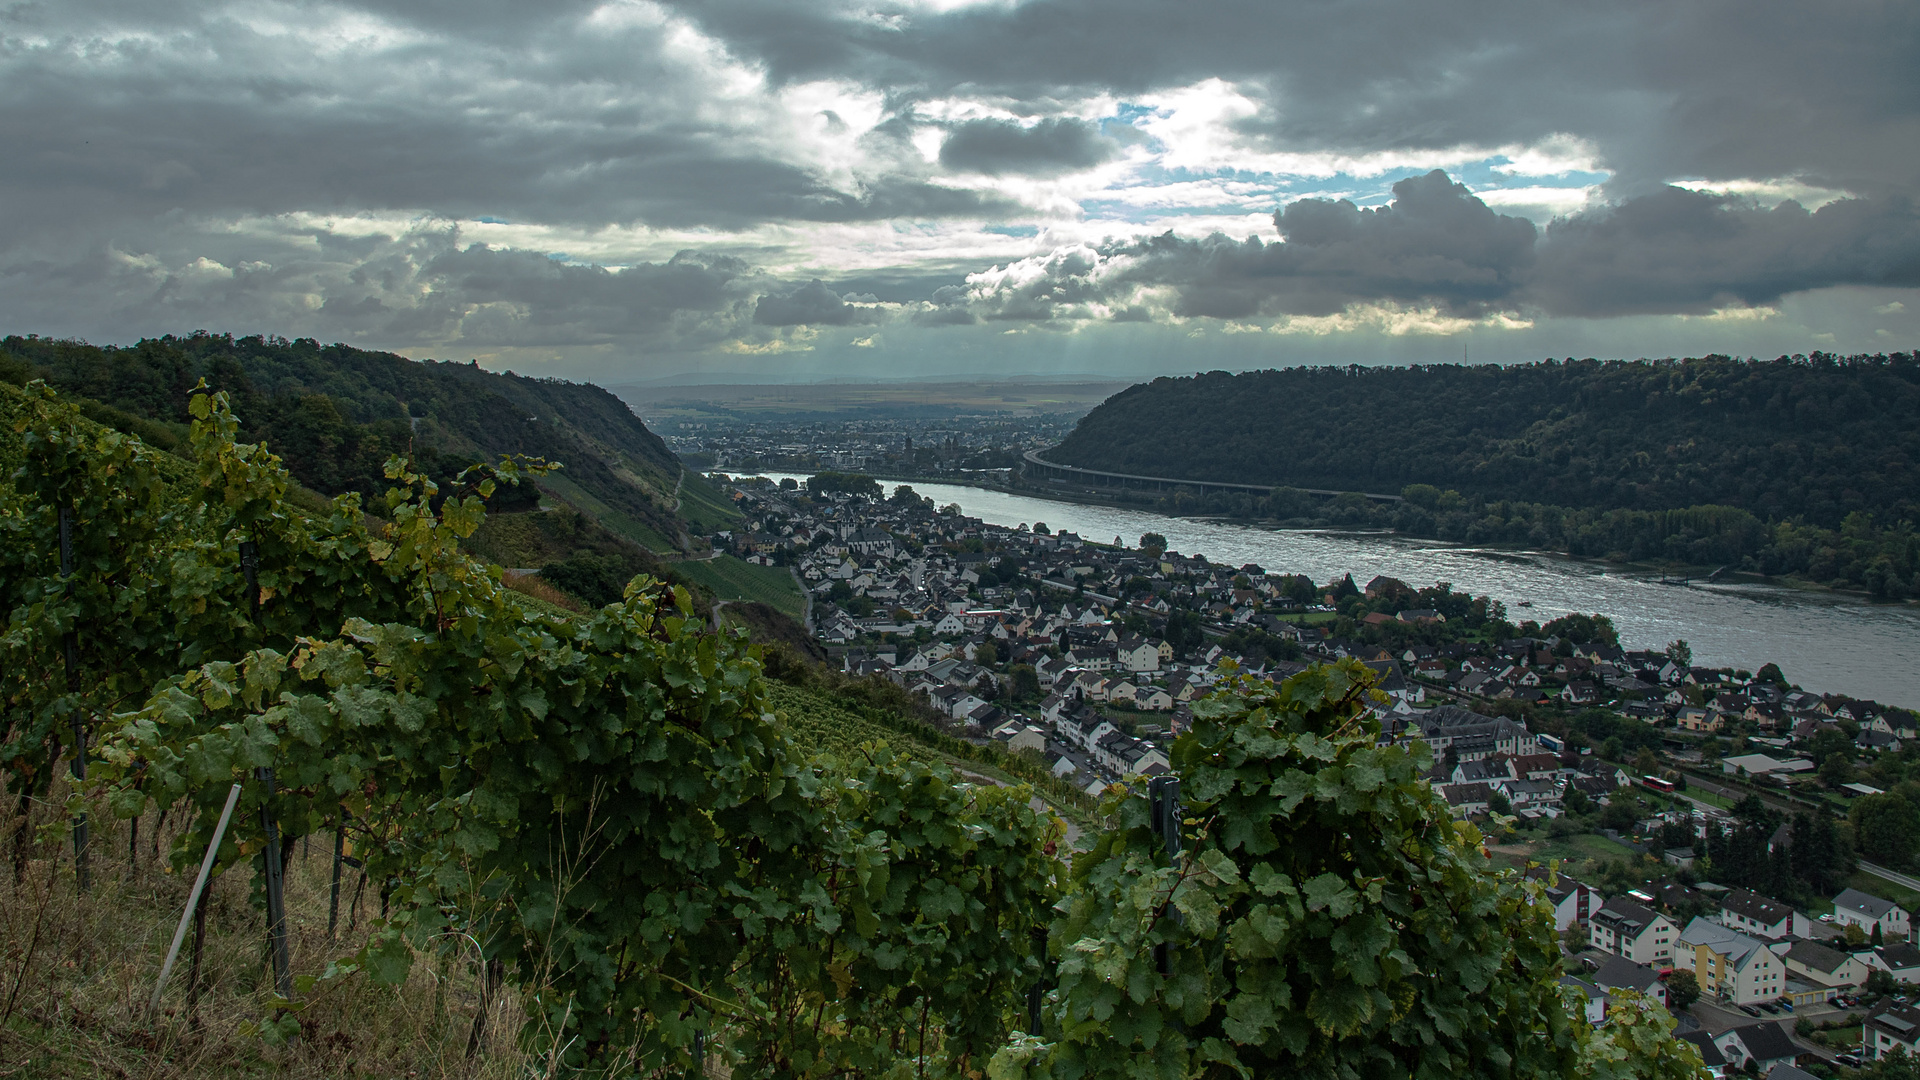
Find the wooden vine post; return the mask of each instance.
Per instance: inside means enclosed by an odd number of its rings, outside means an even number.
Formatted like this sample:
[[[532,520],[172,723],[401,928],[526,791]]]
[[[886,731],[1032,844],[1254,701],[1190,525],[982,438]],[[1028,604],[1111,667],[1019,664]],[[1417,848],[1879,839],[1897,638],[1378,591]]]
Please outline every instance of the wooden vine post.
[[[90,874],[88,861],[89,831],[88,816],[84,808],[77,812],[73,822],[73,837],[77,887],[84,894],[90,890]],[[70,762],[76,790],[83,789],[87,774],[87,729],[82,715],[77,709],[72,720],[74,745]],[[59,508],[58,520],[61,573],[71,597],[73,568],[72,547],[73,516],[70,508],[64,505]],[[70,628],[63,637],[65,673],[68,692],[77,700],[80,690],[77,636],[77,629]]]
[[[291,1000],[293,991],[284,898],[284,868],[281,841],[273,806],[276,788],[274,769],[263,765],[255,771],[262,784],[261,817],[265,840],[266,897],[270,952],[274,970],[276,994],[283,1000]],[[260,592],[257,579],[258,550],[254,540],[245,540],[239,546],[240,562],[247,588],[250,613],[257,625],[260,606]]]

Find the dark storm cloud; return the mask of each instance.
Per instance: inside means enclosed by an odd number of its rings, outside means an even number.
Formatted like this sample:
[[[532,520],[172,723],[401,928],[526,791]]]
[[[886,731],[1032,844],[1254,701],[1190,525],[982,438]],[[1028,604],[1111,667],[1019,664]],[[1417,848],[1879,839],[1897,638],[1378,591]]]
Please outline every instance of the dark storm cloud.
[[[1839,285],[1920,286],[1920,214],[1905,197],[1841,200],[1811,212],[1790,201],[1770,209],[1730,197],[1669,188],[1553,223],[1541,236],[1527,220],[1498,214],[1439,171],[1395,183],[1392,205],[1364,210],[1345,200],[1300,199],[1274,216],[1284,244],[1215,235],[1195,241],[1168,234],[1139,241],[1056,253],[997,276],[981,276],[966,296],[970,309],[989,318],[1082,319],[1093,305],[1122,306],[1142,288],[1172,290],[1171,315],[1224,319],[1331,314],[1365,303],[1430,306],[1458,316],[1500,311],[1579,316],[1706,313],[1727,306],[1771,304],[1790,294]]]
[[[1600,5],[1494,0],[1464,12],[1455,5],[1366,0],[1280,7],[1258,0],[1223,0],[1201,5],[1149,0],[1046,0],[910,15],[883,28],[852,7],[798,5],[774,0],[703,0],[682,9],[786,80],[852,73],[901,95],[1000,94],[1016,100],[1143,93],[1220,77],[1264,97],[1265,111],[1241,122],[1242,131],[1278,150],[1364,152],[1382,149],[1531,144],[1561,131],[1592,140],[1623,192],[1640,193],[1677,178],[1728,179],[1801,175],[1865,193],[1909,189],[1920,169],[1920,6],[1905,4],[1806,5],[1786,0],[1647,0]]]
[[[297,336],[380,342],[396,348],[452,343],[476,347],[616,344],[669,349],[691,348],[728,338],[749,325],[756,295],[778,283],[736,257],[690,252],[621,269],[563,263],[538,253],[462,243],[456,229],[426,226],[397,236],[338,237],[322,231],[248,240],[244,250],[269,262],[128,252],[109,244],[61,259],[44,258],[0,263],[0,312],[33,312],[33,324],[7,328],[123,338],[190,329],[251,327]]]
[[[1525,297],[1552,313],[1579,315],[1706,312],[1733,301],[1749,305],[1771,304],[1787,294],[1838,285],[1920,286],[1920,215],[1905,196],[1838,201],[1811,212],[1791,200],[1769,210],[1724,196],[1668,188],[1612,207],[1555,223],[1540,248],[1539,266]]]
[[[76,4],[17,6],[0,11],[0,137],[12,149],[1,179],[0,245],[67,222],[179,212],[216,214],[403,209],[456,218],[488,216],[589,227],[615,223],[736,228],[766,221],[860,221],[1008,212],[1015,204],[998,196],[941,187],[893,164],[904,130],[883,127],[861,149],[875,164],[860,178],[832,177],[796,158],[784,118],[758,97],[730,109],[701,80],[731,85],[745,77],[724,60],[688,49],[658,17],[614,29],[581,22],[593,5],[513,10],[485,8],[453,18],[439,5],[241,7]],[[338,32],[391,39],[384,46],[352,39],[332,50],[303,36],[303,26],[262,29],[240,19],[291,13],[317,24],[370,12],[392,21]]]
[[[816,279],[785,294],[766,293],[757,300],[753,322],[767,326],[845,326],[876,322],[878,318],[872,310],[848,304],[819,280]]]
[[[1018,174],[1046,176],[1088,169],[1109,161],[1118,149],[1113,141],[1102,137],[1094,125],[1078,119],[1047,119],[1027,127],[1010,121],[974,120],[955,126],[940,149],[940,164],[955,170],[991,175]]]
[[[1235,319],[1266,313],[1321,315],[1337,312],[1356,300],[1433,301],[1455,310],[1472,311],[1508,300],[1532,261],[1535,230],[1529,221],[1497,214],[1440,171],[1396,182],[1392,205],[1362,210],[1350,202],[1313,199],[1294,202],[1274,217],[1284,244],[1214,242],[1188,245],[1172,237],[1157,238],[1135,247],[1143,262],[1138,278],[1181,288],[1180,314]]]

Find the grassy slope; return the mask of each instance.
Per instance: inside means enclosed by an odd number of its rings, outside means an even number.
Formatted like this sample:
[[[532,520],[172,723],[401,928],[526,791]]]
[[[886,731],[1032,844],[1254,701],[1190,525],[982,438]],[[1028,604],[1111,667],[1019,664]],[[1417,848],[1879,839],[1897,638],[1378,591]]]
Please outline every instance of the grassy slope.
[[[688,470],[681,482],[679,495],[680,501],[679,513],[697,532],[708,533],[735,527],[742,517],[723,492],[696,472]]]
[[[264,916],[248,900],[256,885],[249,864],[226,870],[211,883],[198,1025],[185,1015],[192,934],[172,975],[157,1018],[145,1009],[198,865],[177,873],[153,855],[151,815],[143,821],[137,861],[129,861],[127,823],[94,815],[91,895],[76,895],[70,853],[47,806],[34,819],[43,832],[21,879],[0,870],[0,1072],[7,1076],[172,1078],[397,1076],[501,1078],[524,1075],[530,1064],[513,1044],[520,1008],[512,990],[494,996],[480,1053],[469,1062],[465,1046],[480,1004],[478,972],[471,951],[417,963],[403,988],[380,988],[353,975],[313,994],[299,1016],[303,1037],[292,1046],[272,1047],[247,1031],[267,1013],[272,974],[263,962]],[[332,837],[320,835],[289,853],[286,890],[293,969],[298,976],[320,974],[332,960],[347,958],[363,944],[380,906],[379,885],[346,871],[338,939],[327,941]],[[169,825],[161,849],[170,848],[175,830]]]
[[[707,587],[718,599],[754,601],[767,604],[795,619],[802,618],[805,600],[787,568],[758,566],[728,555],[720,555],[712,559],[681,562],[673,565],[674,572]]]

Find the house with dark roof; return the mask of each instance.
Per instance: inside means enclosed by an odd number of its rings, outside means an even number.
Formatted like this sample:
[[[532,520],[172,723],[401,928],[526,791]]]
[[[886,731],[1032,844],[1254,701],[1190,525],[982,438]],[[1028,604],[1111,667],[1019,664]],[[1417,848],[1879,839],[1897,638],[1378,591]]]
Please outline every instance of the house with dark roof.
[[[1703,1029],[1698,1029],[1684,1033],[1677,1033],[1675,1037],[1692,1045],[1699,1054],[1710,1076],[1717,1078],[1725,1077],[1727,1061],[1717,1046],[1711,1033]]]
[[[1539,753],[1539,743],[1523,724],[1504,718],[1489,717],[1457,705],[1443,705],[1433,709],[1415,713],[1409,717],[1410,725],[1416,728],[1438,757],[1452,750],[1456,761],[1480,760],[1498,754],[1522,755]]]
[[[1617,956],[1609,956],[1599,963],[1588,978],[1593,983],[1608,991],[1627,989],[1633,990],[1664,1005],[1667,1000],[1667,986],[1652,967]]]
[[[1487,813],[1494,788],[1483,782],[1453,783],[1439,785],[1435,789],[1447,802],[1451,811],[1455,816],[1464,817]]]
[[[1810,940],[1795,940],[1781,956],[1788,972],[1792,975],[1827,988],[1849,987],[1863,984],[1872,967],[1860,958]]]
[[[1870,968],[1887,971],[1896,981],[1907,984],[1920,984],[1920,949],[1910,944],[1903,943],[1879,947],[1855,955]]]
[[[1596,890],[1562,875],[1554,884],[1545,887],[1543,895],[1546,901],[1553,909],[1556,931],[1564,931],[1576,923],[1586,924],[1604,902],[1604,897]]]
[[[1791,1064],[1802,1051],[1793,1041],[1783,1025],[1776,1021],[1756,1023],[1730,1029],[1715,1037],[1714,1041],[1727,1061],[1729,1068],[1745,1071],[1749,1062],[1754,1063],[1757,1072],[1764,1074],[1777,1065],[1784,1063]]]
[[[1863,1054],[1866,1060],[1877,1061],[1889,1056],[1896,1048],[1902,1049],[1910,1058],[1920,1051],[1920,1011],[1910,1007],[1901,1006],[1887,1008],[1870,1013],[1863,1024]]]
[[[1621,897],[1607,900],[1591,918],[1589,926],[1589,941],[1593,948],[1623,957],[1636,963],[1654,966],[1671,966],[1677,930],[1673,923],[1664,916],[1643,905]]]
[[[1741,932],[1774,941],[1790,937],[1813,937],[1813,932],[1810,920],[1787,905],[1746,889],[1734,888],[1722,898],[1721,911],[1715,921]]]

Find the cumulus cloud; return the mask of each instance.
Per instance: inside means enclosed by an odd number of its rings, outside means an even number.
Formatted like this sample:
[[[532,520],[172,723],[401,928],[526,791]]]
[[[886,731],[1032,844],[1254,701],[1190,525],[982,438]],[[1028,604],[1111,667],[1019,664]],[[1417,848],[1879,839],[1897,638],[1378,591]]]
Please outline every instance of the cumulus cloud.
[[[617,268],[570,264],[539,253],[464,242],[456,229],[429,223],[395,234],[352,235],[316,229],[269,232],[263,224],[246,237],[226,241],[268,259],[243,262],[165,246],[128,250],[108,244],[61,259],[45,257],[0,263],[0,311],[35,313],[34,328],[44,332],[127,338],[197,328],[247,328],[396,347],[454,346],[476,348],[613,344],[658,348],[696,348],[730,339],[750,328],[756,296],[777,282],[735,256],[687,251],[661,261]]]
[[[951,169],[995,176],[1013,174],[1044,176],[1095,168],[1111,159],[1119,148],[1113,140],[1102,137],[1094,125],[1079,119],[1049,118],[1029,126],[1002,120],[972,120],[954,127],[939,151],[939,163]]]
[[[875,322],[878,316],[873,310],[847,303],[844,298],[825,286],[818,278],[787,293],[767,293],[759,297],[755,308],[754,323],[767,326],[845,326]]]
[[[1770,208],[1732,196],[1671,188],[1554,223],[1540,248],[1540,264],[1526,297],[1555,314],[1602,315],[1653,313],[1705,313],[1730,303],[1765,306],[1788,294],[1837,285],[1920,286],[1920,214],[1905,196],[1837,200],[1811,212],[1792,200]]]
[[[1920,215],[1905,197],[1839,200],[1810,213],[1793,201],[1769,208],[1737,198],[1670,188],[1554,221],[1542,235],[1525,219],[1500,214],[1439,171],[1395,183],[1393,203],[1368,210],[1345,200],[1306,199],[1291,203],[1274,216],[1281,243],[1216,234],[1195,240],[1167,234],[1138,241],[1066,248],[970,276],[964,298],[969,308],[989,318],[1086,319],[1156,302],[1170,316],[1232,320],[1271,316],[1325,317],[1363,305],[1432,309],[1447,315],[1477,317],[1494,312],[1538,312],[1550,315],[1704,314],[1730,305],[1769,305],[1787,294],[1839,285],[1920,286]]]

